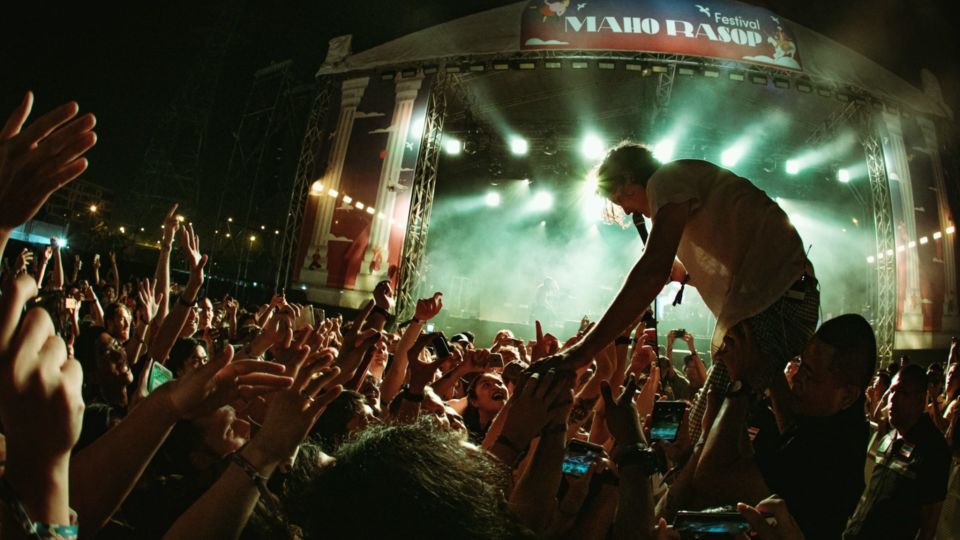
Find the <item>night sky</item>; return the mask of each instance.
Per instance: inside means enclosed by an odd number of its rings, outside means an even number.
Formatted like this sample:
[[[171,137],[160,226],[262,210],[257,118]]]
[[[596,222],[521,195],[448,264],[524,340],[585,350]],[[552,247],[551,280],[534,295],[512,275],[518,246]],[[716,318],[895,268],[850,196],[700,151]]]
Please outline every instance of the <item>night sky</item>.
[[[336,35],[354,33],[353,49],[357,52],[425,27],[510,2],[466,0],[457,1],[365,2],[290,1],[278,2],[169,0],[165,2],[112,4],[77,2],[57,9],[39,1],[19,12],[3,15],[0,54],[5,73],[0,88],[0,109],[4,117],[18,102],[25,90],[33,89],[37,96],[36,110],[46,110],[69,99],[76,99],[83,109],[97,114],[100,142],[89,155],[92,165],[85,178],[122,192],[135,175],[159,118],[191,72],[213,26],[220,18],[240,15],[222,63],[201,67],[221,73],[203,161],[208,168],[226,167],[232,143],[230,133],[236,128],[254,71],[272,62],[293,58],[299,78],[307,82],[324,57],[328,40]],[[958,18],[947,10],[948,1],[918,0],[815,0],[809,1],[763,0],[754,2],[851,47],[919,86],[919,68],[928,67],[940,78],[947,99],[956,111],[960,102],[960,73],[956,64],[960,47],[956,34]]]

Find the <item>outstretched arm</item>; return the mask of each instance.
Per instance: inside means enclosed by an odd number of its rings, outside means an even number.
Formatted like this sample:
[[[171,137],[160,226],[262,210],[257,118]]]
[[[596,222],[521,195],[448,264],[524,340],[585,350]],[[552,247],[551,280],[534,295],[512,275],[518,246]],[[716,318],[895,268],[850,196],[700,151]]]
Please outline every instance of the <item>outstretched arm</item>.
[[[676,253],[689,213],[689,202],[667,204],[657,213],[646,249],[627,277],[620,291],[599,321],[584,337],[581,341],[569,349],[564,359],[556,362],[565,369],[575,369],[587,363],[602,349],[608,345],[634,321],[642,308],[650,304],[669,279]],[[553,361],[547,367],[553,366]]]

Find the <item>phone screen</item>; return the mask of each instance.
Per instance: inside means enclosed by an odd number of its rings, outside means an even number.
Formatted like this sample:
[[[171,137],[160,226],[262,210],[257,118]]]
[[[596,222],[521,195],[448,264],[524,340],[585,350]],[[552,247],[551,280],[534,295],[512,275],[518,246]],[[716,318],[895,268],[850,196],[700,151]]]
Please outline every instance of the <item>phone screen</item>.
[[[604,449],[600,446],[592,443],[581,441],[577,439],[572,439],[566,449],[562,463],[562,472],[571,476],[579,478],[588,472],[591,465],[601,458]]]
[[[435,325],[432,323],[428,323],[425,327],[426,332],[429,334],[429,333],[433,333],[435,329]]]
[[[167,382],[175,378],[172,372],[167,368],[161,364],[154,362],[151,367],[149,378],[147,385],[147,393],[149,394]]]
[[[685,403],[681,401],[658,401],[654,403],[654,407],[651,419],[651,438],[655,440],[672,441],[676,440],[686,407]]]
[[[673,525],[674,530],[680,533],[682,539],[733,538],[741,538],[743,534],[751,531],[748,523],[737,512],[720,512],[716,513],[704,512],[695,512],[679,511]]]

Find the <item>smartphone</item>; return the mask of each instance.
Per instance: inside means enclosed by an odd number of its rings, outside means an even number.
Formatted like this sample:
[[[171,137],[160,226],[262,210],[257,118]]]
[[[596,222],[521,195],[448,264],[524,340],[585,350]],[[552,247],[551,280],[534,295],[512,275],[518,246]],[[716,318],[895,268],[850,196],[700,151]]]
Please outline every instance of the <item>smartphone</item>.
[[[78,303],[76,299],[74,298],[66,298],[65,303],[65,307],[69,310],[73,310],[77,309]]]
[[[749,536],[751,531],[750,526],[738,512],[706,512],[678,511],[673,524],[673,529],[680,534],[680,538],[684,540],[711,539],[740,538],[745,534]]]
[[[161,386],[175,378],[173,373],[167,368],[161,364],[154,362],[151,367],[151,371],[147,383],[147,393],[148,395]]]
[[[682,329],[678,329],[674,330],[674,340],[682,340],[686,334],[686,330],[681,328]]]
[[[644,338],[644,344],[649,345],[656,349],[658,345],[658,341],[657,332],[656,328],[649,328],[649,327],[644,330],[643,334]]]
[[[435,325],[432,323],[428,323],[425,327],[426,333],[430,334],[434,332],[435,330]]]
[[[651,419],[651,429],[650,431],[652,439],[672,442],[677,439],[680,427],[687,404],[682,401],[655,401]]]
[[[313,309],[309,305],[301,310],[299,315],[294,322],[294,331],[298,331],[309,326],[313,327],[315,323]]]
[[[562,473],[578,478],[586,474],[594,463],[600,459],[603,453],[603,447],[599,445],[575,439],[571,439],[566,448],[562,463]]]
[[[321,324],[326,321],[325,310],[326,309],[313,307],[316,311],[315,316],[315,320],[319,323],[317,324]]]
[[[436,354],[438,359],[442,359],[450,356],[450,350],[445,337],[442,333],[438,333],[432,342],[433,348]],[[502,357],[501,359],[501,365],[502,363]]]

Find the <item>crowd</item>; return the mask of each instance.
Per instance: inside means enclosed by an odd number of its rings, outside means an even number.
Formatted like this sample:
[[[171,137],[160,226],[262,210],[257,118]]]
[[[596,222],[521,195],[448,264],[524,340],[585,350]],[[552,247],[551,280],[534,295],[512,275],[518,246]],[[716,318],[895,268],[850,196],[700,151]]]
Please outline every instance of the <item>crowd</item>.
[[[668,333],[664,352],[650,338],[651,317],[639,319],[574,372],[544,360],[577,344],[590,327],[564,341],[539,329],[530,342],[502,330],[491,343],[478,343],[468,330],[449,338],[424,328],[442,309],[442,293],[418,301],[412,320],[395,321],[392,285],[383,281],[354,319],[326,318],[314,306],[291,304],[280,294],[258,307],[204,295],[206,257],[194,228],[176,221],[174,205],[166,217],[155,275],[124,280],[115,254],[103,275],[99,256],[85,268],[76,257],[68,275],[56,241],[39,252],[6,253],[0,308],[0,538],[680,538],[706,531],[751,529],[762,539],[917,538],[958,538],[960,376],[956,339],[945,363],[922,368],[906,359],[877,370],[874,331],[860,315],[845,315],[823,322],[798,358],[769,375],[749,326],[734,326],[713,358],[737,384],[722,392],[707,384],[711,366],[695,351],[693,335]],[[33,98],[29,93],[0,131],[0,252],[16,227],[32,218],[48,197],[87,168],[84,153],[95,144],[94,117],[70,102],[27,124]],[[658,409],[666,403],[681,404],[673,437],[653,429]],[[171,252],[180,249],[190,271],[185,284],[171,282]],[[674,364],[673,342],[686,342],[690,353]],[[691,414],[693,402],[705,403],[701,420]]]

